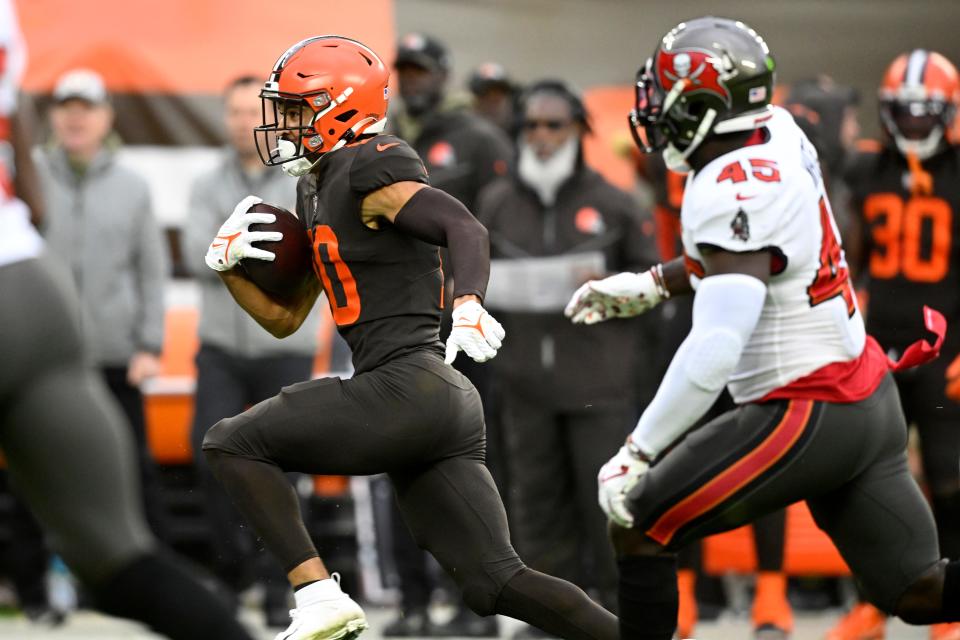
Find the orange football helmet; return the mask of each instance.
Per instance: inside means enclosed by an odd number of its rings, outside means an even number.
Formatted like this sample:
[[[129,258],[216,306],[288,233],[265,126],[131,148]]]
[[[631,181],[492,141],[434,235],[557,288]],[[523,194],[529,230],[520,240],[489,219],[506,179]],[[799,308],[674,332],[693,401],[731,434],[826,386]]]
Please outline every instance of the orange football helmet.
[[[268,165],[280,165],[290,175],[304,175],[314,166],[322,154],[339,149],[361,135],[381,133],[386,123],[389,72],[380,58],[374,51],[357,41],[340,36],[324,35],[305,39],[292,46],[277,60],[261,92],[263,115],[263,124],[254,130],[261,161]],[[295,111],[301,113],[293,123],[289,115]],[[312,113],[308,120],[302,113]],[[300,109],[304,104],[309,110]]]
[[[881,121],[886,132],[892,137],[900,152],[906,156],[912,155],[921,161],[931,157],[945,144],[954,125],[960,99],[960,77],[956,68],[948,59],[938,53],[922,49],[915,49],[896,58],[886,70],[879,92]]]

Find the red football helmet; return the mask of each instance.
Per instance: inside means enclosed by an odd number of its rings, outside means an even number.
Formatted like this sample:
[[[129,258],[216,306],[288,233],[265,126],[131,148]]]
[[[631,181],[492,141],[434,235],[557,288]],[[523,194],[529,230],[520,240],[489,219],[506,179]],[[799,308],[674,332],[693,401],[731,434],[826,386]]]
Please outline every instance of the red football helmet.
[[[261,92],[263,108],[263,124],[254,131],[261,160],[268,165],[282,165],[285,171],[293,175],[304,175],[315,165],[321,154],[339,149],[362,134],[381,133],[386,123],[389,72],[378,55],[365,45],[345,37],[327,35],[307,38],[290,47],[277,61]],[[301,115],[292,123],[289,114],[299,110],[305,104],[313,115],[307,120]]]
[[[887,69],[879,91],[881,121],[886,131],[893,139],[901,153],[915,155],[920,161],[935,154],[947,140],[946,136],[952,130],[960,101],[960,81],[956,67],[946,58],[938,53],[921,49],[915,49],[896,58]]]

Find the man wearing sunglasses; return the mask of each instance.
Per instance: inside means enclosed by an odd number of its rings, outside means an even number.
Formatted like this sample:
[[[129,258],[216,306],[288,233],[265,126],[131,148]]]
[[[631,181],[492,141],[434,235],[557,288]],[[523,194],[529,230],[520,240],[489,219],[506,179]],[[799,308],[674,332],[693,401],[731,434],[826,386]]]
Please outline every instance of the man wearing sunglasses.
[[[451,195],[473,212],[478,192],[493,179],[506,172],[511,153],[509,141],[499,128],[472,112],[469,95],[447,90],[452,61],[446,45],[430,35],[410,32],[399,39],[396,50],[394,88],[400,95],[400,106],[392,111],[388,129],[410,145],[421,158],[432,185]],[[412,540],[398,512],[394,509],[391,524],[393,542],[392,549],[402,595],[400,616],[383,631],[386,637],[433,636],[495,637],[498,632],[496,619],[476,617],[468,607],[461,605],[452,619],[444,625],[433,625],[426,613],[435,582],[426,565],[427,556]],[[458,359],[454,365],[476,387],[482,398],[487,429],[487,464],[503,492],[500,468],[500,437],[497,423],[492,379],[489,370],[467,359]],[[441,332],[443,338],[450,331],[452,300],[446,300]],[[443,254],[444,276],[456,280],[449,256]]]
[[[581,141],[591,128],[580,96],[559,80],[543,80],[530,86],[519,99],[516,171],[481,191],[476,214],[489,230],[493,258],[488,303],[513,336],[501,349],[494,372],[502,382],[502,416],[514,542],[533,566],[560,575],[584,587],[597,589],[602,604],[612,609],[616,602],[616,567],[606,537],[606,521],[594,501],[595,472],[622,440],[638,415],[636,364],[645,345],[641,344],[642,319],[604,325],[597,331],[568,323],[561,313],[569,297],[586,279],[621,270],[646,268],[653,262],[652,239],[643,235],[639,205],[584,164]],[[523,634],[533,638],[537,632],[532,627]]]

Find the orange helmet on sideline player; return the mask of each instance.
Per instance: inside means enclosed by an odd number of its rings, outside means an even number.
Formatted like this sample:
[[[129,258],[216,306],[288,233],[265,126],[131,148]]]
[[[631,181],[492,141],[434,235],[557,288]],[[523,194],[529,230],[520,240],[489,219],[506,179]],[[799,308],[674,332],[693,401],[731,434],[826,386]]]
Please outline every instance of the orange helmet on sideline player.
[[[255,130],[258,151],[265,165],[280,165],[290,175],[304,175],[315,165],[320,155],[340,148],[362,134],[381,133],[386,122],[389,71],[375,52],[361,43],[345,37],[325,35],[305,39],[292,46],[277,60],[261,92],[263,115],[263,124]],[[295,106],[300,114],[297,121],[291,123],[286,115],[291,106]],[[307,105],[312,116],[306,121],[300,108]]]
[[[960,101],[960,80],[956,67],[946,58],[938,53],[922,49],[915,49],[896,58],[886,70],[879,92],[881,121],[885,130],[893,139],[900,152],[905,155],[914,155],[920,160],[925,160],[935,154],[948,141],[947,137],[953,127]]]

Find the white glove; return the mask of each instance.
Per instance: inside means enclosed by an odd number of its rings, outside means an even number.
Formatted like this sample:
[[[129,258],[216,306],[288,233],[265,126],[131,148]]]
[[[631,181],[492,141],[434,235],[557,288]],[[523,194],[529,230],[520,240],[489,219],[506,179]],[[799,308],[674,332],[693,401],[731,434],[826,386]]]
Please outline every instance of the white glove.
[[[658,266],[642,273],[623,272],[600,280],[591,280],[580,287],[574,294],[564,310],[565,315],[574,323],[590,325],[613,318],[624,318],[639,315],[646,312],[670,296],[662,281],[662,275]]]
[[[254,247],[250,244],[259,241],[279,241],[284,236],[279,232],[252,232],[248,230],[249,225],[259,223],[273,223],[277,217],[273,214],[265,213],[246,213],[254,205],[263,201],[259,198],[251,195],[239,202],[230,217],[224,222],[208,249],[205,258],[207,266],[216,271],[226,271],[234,268],[240,260],[246,257],[270,261],[275,260],[275,253]]]
[[[622,527],[631,528],[634,523],[634,518],[626,503],[627,495],[649,468],[649,463],[641,458],[625,444],[619,450],[615,456],[602,466],[598,475],[598,497],[600,506],[609,519]]]
[[[476,301],[472,300],[462,303],[454,309],[452,315],[452,330],[446,342],[446,353],[445,362],[450,365],[456,358],[458,351],[462,350],[476,362],[484,362],[493,358],[500,347],[505,334],[503,327]]]

